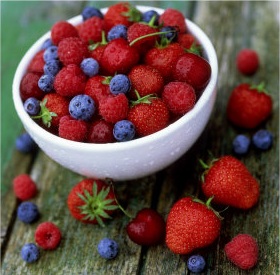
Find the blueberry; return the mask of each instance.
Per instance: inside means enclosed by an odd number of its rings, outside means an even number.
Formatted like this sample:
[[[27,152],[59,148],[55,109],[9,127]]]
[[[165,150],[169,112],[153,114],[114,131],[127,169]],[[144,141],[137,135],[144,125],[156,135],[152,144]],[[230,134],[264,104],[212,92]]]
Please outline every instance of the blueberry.
[[[165,26],[160,29],[160,32],[168,32],[164,34],[159,35],[161,36],[159,37],[164,38],[168,40],[169,41],[173,41],[173,42],[177,40],[178,36],[178,29],[176,27],[172,26]]]
[[[147,11],[142,14],[141,21],[148,23],[149,23],[154,16],[155,16],[154,23],[154,25],[158,25],[159,15],[156,11],[153,10],[149,10]]]
[[[44,51],[43,58],[45,62],[47,62],[54,59],[58,59],[58,47],[53,45],[51,46],[50,46]]]
[[[119,24],[114,26],[110,29],[110,30],[107,35],[107,40],[110,41],[111,41],[118,38],[122,38],[127,40],[127,27],[125,25]]]
[[[45,74],[41,76],[38,81],[38,85],[39,87],[43,92],[48,93],[52,91],[53,91],[54,76]]]
[[[193,255],[188,259],[187,264],[189,270],[194,273],[198,273],[202,272],[205,267],[206,263],[203,257],[199,255]]]
[[[233,149],[234,153],[239,154],[237,155],[242,155],[247,153],[249,149],[250,144],[250,140],[247,136],[240,134],[235,137],[233,141]]]
[[[36,144],[29,134],[28,133],[24,133],[17,137],[15,144],[17,150],[23,153],[29,153],[35,150],[37,146],[36,145]]]
[[[61,68],[61,64],[58,59],[54,59],[47,61],[44,66],[44,74],[49,75],[55,76],[60,70]]]
[[[103,19],[103,15],[99,9],[98,9],[94,7],[88,6],[84,8],[81,14],[82,14],[83,20],[84,21],[94,16],[101,17],[99,18]]]
[[[117,242],[113,240],[108,238],[103,238],[99,243],[97,248],[98,250],[98,252],[102,258],[108,259],[112,259],[116,257],[118,253],[118,249],[119,250]]]
[[[39,249],[36,245],[32,243],[28,243],[23,246],[21,250],[21,256],[23,260],[29,263],[31,263],[37,261],[39,259],[40,253]]]
[[[267,130],[263,129],[261,129],[254,134],[252,138],[252,141],[255,147],[261,150],[265,150],[269,149],[272,145],[273,141],[273,136],[271,132]]]
[[[118,121],[114,126],[113,130],[113,134],[116,140],[121,142],[124,141],[128,141],[133,139],[135,135],[135,127],[133,123],[128,120],[120,120],[122,121]]]
[[[71,116],[76,119],[81,120],[89,120],[93,115],[95,111],[95,103],[93,99],[90,96],[82,94],[80,95],[78,95],[72,98],[69,104],[69,111]]]
[[[17,215],[18,219],[25,223],[31,223],[37,220],[39,216],[39,214],[38,207],[34,203],[25,201],[27,202],[23,202],[18,206],[17,211]]]
[[[40,111],[41,107],[40,106],[40,101],[37,99],[33,97],[31,97],[27,99],[24,103],[24,108],[26,112],[30,115],[37,115]]]
[[[81,62],[80,66],[85,75],[88,75],[86,76],[91,77],[97,75],[99,71],[99,64],[95,59],[91,58],[86,58]]]
[[[45,40],[42,46],[42,49],[46,49],[51,46],[53,46],[53,43],[51,39],[49,38]]]
[[[129,79],[126,75],[122,74],[116,74],[111,80],[109,86],[111,93],[113,93],[115,95],[122,93],[126,93],[130,90],[131,86],[131,83]]]

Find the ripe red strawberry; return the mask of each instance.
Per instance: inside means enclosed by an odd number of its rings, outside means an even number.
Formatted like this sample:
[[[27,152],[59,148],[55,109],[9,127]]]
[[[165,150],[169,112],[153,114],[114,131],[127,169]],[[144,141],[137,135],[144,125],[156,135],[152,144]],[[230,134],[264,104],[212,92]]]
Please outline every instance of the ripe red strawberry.
[[[146,246],[150,246],[159,244],[164,241],[165,233],[165,222],[162,216],[156,211],[152,209],[148,208],[144,208],[138,212],[135,218],[129,222],[126,228],[126,231],[130,239],[137,244]]]
[[[134,48],[130,46],[126,40],[122,38],[118,38],[113,40],[109,42],[105,49],[100,62],[101,69],[109,75],[113,75],[116,73],[126,74],[132,67],[138,63],[139,59],[139,55],[138,51]]]
[[[164,84],[164,80],[162,76],[158,70],[150,66],[144,64],[141,64],[134,66],[129,73],[128,76],[131,82],[132,86],[131,93],[130,91],[130,96],[134,99],[138,98],[137,97],[134,91],[136,89],[141,98],[142,97],[143,97],[150,94],[155,94],[159,96],[161,94]]]
[[[43,56],[45,50],[43,49],[36,53],[35,55],[30,62],[27,69],[28,72],[43,74],[44,72],[44,68],[45,62]]]
[[[255,50],[249,49],[246,48],[239,51],[236,57],[236,65],[239,72],[245,75],[249,75],[248,76],[255,74],[259,67],[259,59],[258,54]]]
[[[189,84],[193,86],[196,91],[200,91],[205,88],[209,81],[211,76],[211,67],[207,60],[203,58],[196,54],[188,52],[178,58],[175,65],[174,64],[174,69],[172,73],[175,81],[187,82]]]
[[[102,40],[96,43],[90,43],[89,48],[89,55],[93,58],[99,63],[100,63],[102,57],[105,49],[108,43],[107,39],[106,41],[106,36],[104,31],[102,31]]]
[[[56,225],[51,222],[44,222],[40,224],[36,227],[35,234],[35,240],[38,245],[42,248],[46,250],[52,250],[56,248],[59,244],[61,240],[61,234],[60,230]]]
[[[168,8],[160,15],[159,20],[159,24],[163,24],[163,26],[176,26],[179,28],[179,32],[181,33],[185,33],[187,31],[187,27],[184,15],[178,10],[172,8]]]
[[[58,47],[58,55],[59,59],[65,66],[71,64],[75,64],[79,66],[83,59],[87,57],[88,55],[88,51],[87,44],[83,42],[80,38],[76,37],[70,37],[64,39],[59,42]]]
[[[177,43],[172,43],[165,46],[158,46],[151,49],[147,52],[144,59],[144,63],[151,66],[155,68],[160,72],[164,79],[166,83],[170,81],[172,72],[176,61],[180,56],[184,54],[184,48],[180,45]]]
[[[216,214],[213,209],[209,205],[211,200],[207,200],[206,204],[190,197],[186,197],[177,201],[172,207],[168,215],[166,225],[166,244],[170,250],[177,254],[187,254],[196,249],[208,246],[214,242],[220,234],[221,222],[220,218]]]
[[[239,234],[233,238],[230,242],[226,244],[224,250],[229,260],[237,266],[242,269],[247,270],[252,268],[257,264],[258,260],[258,253],[259,255],[258,248],[258,244],[257,242],[251,235],[247,234]]]
[[[134,22],[136,22],[140,21],[141,17],[141,13],[134,6],[127,2],[119,2],[121,3],[117,3],[110,6],[104,16],[105,26],[105,30],[108,31],[114,26],[118,24],[120,24],[124,25],[128,27]]]
[[[54,88],[57,93],[63,96],[67,96],[69,97],[84,93],[84,89],[86,84],[87,79],[85,75],[78,65],[74,64],[70,64],[70,65],[65,66],[59,71],[55,77],[54,84]]]
[[[176,115],[182,115],[186,113],[191,110],[194,106],[196,101],[196,95],[195,91],[192,86],[184,82],[170,82],[166,85],[165,85],[163,90],[162,97],[163,100],[166,104],[170,112]]]
[[[90,127],[88,135],[87,142],[92,143],[109,143],[114,141],[113,130],[113,124],[109,123],[102,119],[92,122],[94,123],[90,126]]]
[[[83,41],[88,44],[88,43],[93,42],[98,42],[102,40],[102,32],[104,28],[104,20],[99,17],[95,16],[93,16],[85,21],[81,24],[79,25],[78,32],[79,36],[81,39]]]
[[[210,197],[214,196],[213,201],[215,203],[234,207],[245,210],[250,208],[254,206],[258,201],[260,193],[260,189],[259,184],[255,178],[251,174],[245,165],[239,160],[234,157],[227,155],[213,161],[209,166],[205,165],[206,170],[203,175],[202,190],[206,197]]]
[[[130,109],[128,114],[128,118],[134,125],[136,130],[136,134],[140,137],[149,135],[158,131],[164,128],[168,125],[169,121],[169,112],[167,107],[165,103],[159,98],[148,95],[135,101]]]
[[[125,119],[127,116],[129,108],[129,105],[127,97],[122,93],[115,96],[110,96],[100,101],[99,106],[99,112],[103,119],[108,122],[112,123],[116,123],[118,121]]]
[[[67,202],[68,208],[72,216],[79,221],[86,223],[98,224],[104,227],[104,220],[111,218],[110,216],[118,207],[112,187],[105,182],[101,180],[97,179],[84,179],[75,185],[70,192],[68,196]]]
[[[61,40],[68,37],[78,37],[78,32],[76,28],[70,23],[66,21],[58,21],[52,26],[51,31],[51,39],[54,45],[58,45]]]
[[[272,111],[272,98],[266,92],[262,84],[258,86],[251,86],[247,83],[243,83],[235,87],[233,90],[228,101],[227,110],[227,116],[230,121],[237,126],[248,129],[252,129],[257,127],[263,122],[268,119]]]
[[[20,174],[13,179],[13,189],[15,196],[19,199],[23,201],[28,200],[34,197],[37,193],[37,188],[36,184],[28,174]]]

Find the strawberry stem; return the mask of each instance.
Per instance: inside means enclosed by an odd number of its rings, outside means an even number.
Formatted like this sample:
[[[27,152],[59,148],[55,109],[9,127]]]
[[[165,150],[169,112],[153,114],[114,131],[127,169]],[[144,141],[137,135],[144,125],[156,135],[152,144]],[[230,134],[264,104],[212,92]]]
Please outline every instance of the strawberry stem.
[[[147,104],[151,104],[152,101],[150,100],[158,98],[153,94],[150,94],[143,97],[140,97],[140,96],[137,90],[136,90],[134,91],[137,97],[137,100],[135,101],[131,100],[130,102],[132,106],[134,106],[141,103]]]
[[[265,83],[263,82],[259,83],[261,84],[256,85],[252,85],[251,84],[250,89],[254,89],[258,91],[260,93],[262,93],[269,94],[267,90],[265,88]]]

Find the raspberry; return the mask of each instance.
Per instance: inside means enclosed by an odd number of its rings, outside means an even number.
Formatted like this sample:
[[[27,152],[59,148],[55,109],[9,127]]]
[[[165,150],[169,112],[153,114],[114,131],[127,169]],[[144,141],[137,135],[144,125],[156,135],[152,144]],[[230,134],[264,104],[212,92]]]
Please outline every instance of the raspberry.
[[[251,49],[242,49],[238,54],[236,58],[236,65],[239,72],[245,75],[252,75],[258,70],[259,64],[259,58],[257,52]]]
[[[123,94],[122,93],[115,96],[112,96],[108,97],[100,102],[99,109],[100,114],[104,119],[105,120],[112,123],[116,123],[117,121],[125,119],[127,117],[129,106],[127,97]]]
[[[192,86],[184,82],[169,82],[164,88],[162,95],[163,100],[166,104],[169,110],[174,114],[178,115],[182,115],[186,113],[191,110],[194,106],[196,101],[196,96],[195,91]]]
[[[42,248],[46,250],[52,250],[56,248],[59,244],[61,240],[61,234],[60,230],[56,225],[51,222],[44,222],[40,224],[39,224],[35,232],[35,240],[38,245]]]
[[[58,48],[58,56],[60,61],[65,65],[73,64],[80,65],[80,64],[85,57],[87,57],[88,53],[87,45],[79,38],[77,37],[70,37],[64,39],[59,43]]]
[[[42,99],[45,94],[44,93],[39,87],[38,84],[41,74],[35,73],[28,73],[23,76],[23,77],[20,84],[20,94],[23,101],[27,100],[28,98],[33,97],[40,100],[41,99]]]
[[[257,242],[251,235],[247,234],[239,234],[233,238],[230,242],[226,244],[224,249],[227,257],[232,262],[240,268],[246,270],[251,268],[255,266],[258,260],[258,246]]]
[[[40,50],[42,51],[37,52],[33,58],[32,59],[28,66],[27,70],[28,72],[39,73],[41,74],[44,73],[44,70],[43,70],[45,62],[43,58],[44,50]]]
[[[65,116],[63,116],[60,120],[58,133],[60,137],[70,140],[81,142],[85,141],[87,136],[88,126],[86,122],[82,120],[78,120],[74,119],[69,115]]]
[[[185,33],[187,30],[187,28],[184,15],[179,11],[175,9],[169,8],[167,8],[160,16],[159,20],[159,24],[163,24],[163,26],[176,26],[179,28],[180,32],[181,33]]]
[[[62,95],[63,96],[74,96],[83,93],[84,91],[85,86],[86,82],[86,77],[82,71],[78,66],[74,64],[70,64],[62,68],[58,73],[55,78],[54,83],[54,88],[58,94]]]
[[[92,17],[83,22],[79,27],[79,36],[85,43],[89,43],[89,41],[97,42],[101,41],[102,37],[102,31],[104,28],[104,20],[99,17],[95,16],[93,17]]]
[[[87,142],[92,143],[109,143],[114,141],[113,130],[113,126],[111,123],[107,122],[104,120],[100,119],[100,120],[95,121],[91,126],[89,130]]]
[[[58,21],[52,26],[51,31],[51,38],[54,45],[58,45],[61,40],[68,37],[78,37],[78,32],[76,28],[73,25],[66,21]]]
[[[15,196],[19,199],[23,201],[28,200],[32,198],[36,195],[37,191],[37,187],[35,183],[28,174],[20,174],[13,179],[13,189]]]

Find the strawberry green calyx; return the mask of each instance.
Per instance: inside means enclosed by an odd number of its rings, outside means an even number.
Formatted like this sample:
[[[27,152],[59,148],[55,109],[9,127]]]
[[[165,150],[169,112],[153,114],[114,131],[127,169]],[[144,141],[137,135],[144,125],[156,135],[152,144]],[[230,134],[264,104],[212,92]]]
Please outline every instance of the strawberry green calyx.
[[[41,103],[40,101],[40,108],[41,106],[40,112],[39,114],[35,116],[31,116],[32,119],[42,119],[43,124],[47,126],[49,128],[51,125],[52,117],[58,116],[57,115],[57,114],[53,112],[50,112],[46,106],[47,100],[48,99],[44,99]]]
[[[111,76],[106,76],[104,80],[103,79],[102,84],[107,85],[109,85],[111,80],[113,77]]]
[[[189,49],[185,49],[186,52],[195,54],[201,56],[202,48],[201,46],[194,42]]]
[[[99,42],[95,43],[92,41],[89,42],[88,50],[91,51],[95,50],[96,48],[100,46],[104,46],[108,44],[108,40],[107,42],[106,37],[105,31],[102,31],[102,40]]]
[[[128,6],[128,11],[126,12],[122,12],[122,15],[128,18],[128,21],[133,22],[139,22],[141,19],[141,13],[137,8],[133,6],[128,3],[127,2]]]
[[[254,89],[258,91],[260,93],[262,93],[269,94],[267,90],[265,88],[265,83],[263,82],[259,83],[261,84],[255,85],[251,85],[250,88],[251,89],[253,90]]]
[[[85,204],[79,207],[80,211],[81,209],[81,214],[85,215],[83,219],[86,220],[92,220],[96,219],[96,220],[100,226],[104,227],[105,225],[102,219],[111,219],[111,215],[110,217],[105,211],[109,211],[118,209],[119,207],[118,205],[112,204],[116,200],[110,199],[106,199],[106,198],[110,191],[110,187],[106,188],[101,188],[103,189],[99,192],[98,192],[96,183],[93,183],[92,195],[86,190],[84,190],[84,194],[77,193],[77,194],[81,200],[83,200]]]
[[[137,97],[137,100],[133,101],[131,100],[130,102],[132,106],[134,106],[141,103],[147,104],[151,104],[151,100],[154,99],[155,99],[158,97],[153,94],[150,94],[143,97],[140,97],[140,96],[137,90],[135,90],[135,93]]]
[[[200,164],[204,170],[204,171],[201,176],[201,181],[204,182],[205,180],[205,175],[206,175],[208,171],[214,163],[215,162],[219,160],[215,158],[210,162],[209,166],[208,164],[207,164],[201,159],[198,160]]]

